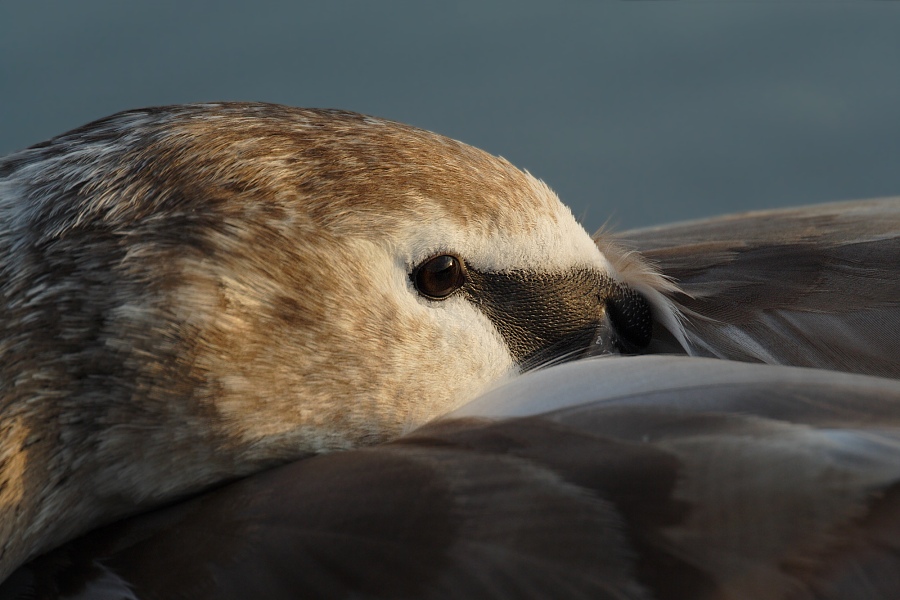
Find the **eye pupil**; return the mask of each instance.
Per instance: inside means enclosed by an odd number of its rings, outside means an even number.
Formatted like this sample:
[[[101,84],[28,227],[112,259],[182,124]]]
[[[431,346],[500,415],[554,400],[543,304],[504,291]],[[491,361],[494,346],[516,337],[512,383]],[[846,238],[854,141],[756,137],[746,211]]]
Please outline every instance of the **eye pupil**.
[[[461,261],[452,255],[441,255],[430,259],[419,266],[413,273],[413,280],[416,288],[421,294],[434,299],[440,299],[446,297],[464,284],[464,274]]]

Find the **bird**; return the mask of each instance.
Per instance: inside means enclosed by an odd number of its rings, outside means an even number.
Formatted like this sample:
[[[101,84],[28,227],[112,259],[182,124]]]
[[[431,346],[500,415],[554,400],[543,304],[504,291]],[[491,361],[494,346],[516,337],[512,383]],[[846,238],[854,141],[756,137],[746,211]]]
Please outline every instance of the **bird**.
[[[2,159],[0,173],[3,320],[0,413],[1,598],[293,598],[297,597],[446,598],[890,598],[900,591],[900,383],[898,379],[900,201],[889,198],[747,214],[590,237],[546,185],[504,161],[456,141],[394,122],[342,111],[301,109],[258,103],[218,103],[142,109],[116,114]]]

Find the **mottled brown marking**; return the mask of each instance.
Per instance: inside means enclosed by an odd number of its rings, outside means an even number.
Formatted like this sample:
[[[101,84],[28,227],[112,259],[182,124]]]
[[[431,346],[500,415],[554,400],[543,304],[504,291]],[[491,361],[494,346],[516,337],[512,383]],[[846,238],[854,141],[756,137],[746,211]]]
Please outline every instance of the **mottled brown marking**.
[[[0,544],[0,579],[24,558],[96,524],[307,453],[381,442],[452,408],[514,370],[514,359],[485,316],[472,309],[451,320],[420,301],[406,278],[419,226],[478,242],[487,262],[494,240],[513,240],[510,260],[541,261],[546,250],[528,236],[539,229],[564,240],[581,234],[568,212],[545,186],[502,160],[458,142],[408,126],[340,111],[308,110],[261,104],[219,104],[166,107],[126,112],[92,123],[0,161],[0,412],[4,432],[16,417],[23,432],[39,432],[25,455],[18,434],[2,441],[0,523],[6,524]],[[599,265],[601,258],[584,233],[584,254],[581,265]],[[566,214],[565,234],[552,228]]]

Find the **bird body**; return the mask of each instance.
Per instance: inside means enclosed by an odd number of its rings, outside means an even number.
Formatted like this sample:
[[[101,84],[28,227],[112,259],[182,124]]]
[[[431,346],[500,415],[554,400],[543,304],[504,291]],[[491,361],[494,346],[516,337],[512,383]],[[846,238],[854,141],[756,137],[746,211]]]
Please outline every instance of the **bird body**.
[[[547,186],[504,161],[455,141],[400,124],[346,112],[229,103],[142,109],[98,121],[0,160],[0,300],[4,308],[0,339],[0,579],[14,572],[0,593],[22,598],[387,597],[841,598],[867,584],[878,599],[896,590],[898,535],[897,409],[900,202],[892,199],[754,214],[590,238]],[[621,353],[677,353],[683,357],[589,358]]]
[[[27,558],[102,523],[304,455],[386,441],[464,403],[491,384],[514,375],[547,352],[588,352],[597,337],[614,344],[610,327],[603,327],[605,305],[625,288],[591,239],[547,186],[487,153],[415,128],[345,112],[305,110],[258,104],[219,104],[139,110],[112,116],[7,157],[0,165],[3,329],[0,368],[0,491],[0,578]],[[441,278],[454,269],[460,272],[442,297]]]
[[[751,598],[888,599],[897,591],[900,562],[900,381],[873,376],[675,356],[585,359],[524,374],[456,411],[388,444],[313,457],[260,473],[183,503],[101,529],[31,563],[17,573],[19,589],[35,590],[22,598],[293,598],[297,597],[438,598]]]

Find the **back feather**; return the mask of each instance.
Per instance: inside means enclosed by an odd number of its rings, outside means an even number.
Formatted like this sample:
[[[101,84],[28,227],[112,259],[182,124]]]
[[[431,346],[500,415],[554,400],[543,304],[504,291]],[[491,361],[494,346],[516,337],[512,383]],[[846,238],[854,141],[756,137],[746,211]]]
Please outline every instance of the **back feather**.
[[[0,598],[235,598],[570,598],[690,600],[746,599],[893,600],[900,594],[900,383],[889,379],[674,357],[636,357],[582,361],[535,372],[493,393],[508,403],[569,381],[580,404],[558,403],[555,410],[495,421],[484,403],[468,416],[437,421],[392,444],[306,459],[244,480],[182,504],[97,531],[27,565],[0,589]],[[635,396],[626,384],[642,368],[669,376],[654,378]],[[728,368],[720,376],[706,377],[717,364]]]
[[[667,293],[684,315],[686,349],[674,342],[667,345],[658,343],[657,350],[746,361],[822,368],[893,377],[900,377],[900,275],[900,197],[887,199],[837,203],[793,209],[764,211],[624,232],[600,246],[618,269],[633,270],[634,257],[621,247],[635,248],[666,277],[673,279],[681,290]]]

